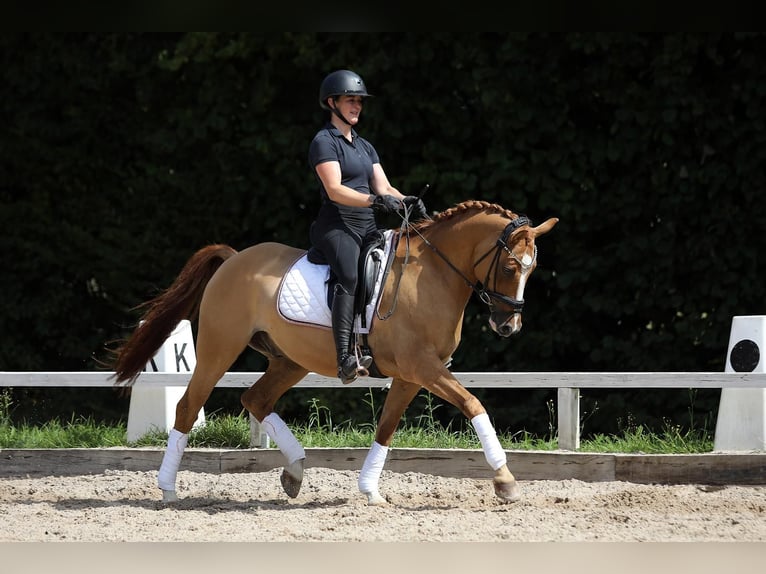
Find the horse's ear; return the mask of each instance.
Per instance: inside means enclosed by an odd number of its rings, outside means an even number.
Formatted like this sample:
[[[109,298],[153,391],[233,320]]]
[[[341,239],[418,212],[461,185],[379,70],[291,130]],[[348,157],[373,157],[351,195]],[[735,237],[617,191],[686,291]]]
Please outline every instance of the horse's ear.
[[[557,218],[550,218],[538,226],[531,229],[535,237],[542,235],[549,232],[556,224],[560,220]]]

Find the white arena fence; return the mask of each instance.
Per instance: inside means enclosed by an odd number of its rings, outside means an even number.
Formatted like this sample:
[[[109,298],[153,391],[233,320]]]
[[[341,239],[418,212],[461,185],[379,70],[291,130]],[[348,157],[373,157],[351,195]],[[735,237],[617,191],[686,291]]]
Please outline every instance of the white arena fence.
[[[473,372],[455,372],[456,378],[467,388],[514,389],[558,389],[557,402],[558,446],[563,450],[578,450],[580,443],[580,390],[585,389],[628,389],[632,388],[655,389],[661,388],[684,389],[706,388],[727,389],[757,389],[762,392],[766,387],[766,373],[762,372],[499,372],[495,373]],[[0,387],[117,387],[126,385],[115,385],[111,371],[95,372],[0,372]],[[189,373],[143,372],[136,381],[133,387],[185,387],[190,377]],[[227,372],[215,386],[246,389],[259,379],[263,372]],[[336,379],[311,373],[294,388],[350,388]],[[268,446],[265,433],[259,431],[257,421],[251,416],[251,432],[252,446]],[[368,378],[359,380],[353,385],[357,388],[383,388],[390,384],[391,379],[378,379]],[[754,423],[759,428],[764,426],[762,418]],[[733,421],[740,426],[743,421]]]

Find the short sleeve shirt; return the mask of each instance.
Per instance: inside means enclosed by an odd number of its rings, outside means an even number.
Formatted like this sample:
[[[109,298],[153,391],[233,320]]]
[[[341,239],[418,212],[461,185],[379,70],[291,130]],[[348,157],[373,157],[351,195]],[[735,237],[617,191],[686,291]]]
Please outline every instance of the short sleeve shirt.
[[[373,173],[373,165],[380,162],[379,157],[374,147],[352,129],[352,142],[348,141],[335,126],[328,122],[314,137],[309,147],[308,160],[311,169],[317,178],[322,201],[320,217],[327,217],[333,214],[350,223],[368,222],[375,217],[370,207],[354,207],[335,204],[330,199],[315,171],[317,165],[330,161],[337,161],[340,165],[341,183],[364,194],[371,194],[370,183]]]

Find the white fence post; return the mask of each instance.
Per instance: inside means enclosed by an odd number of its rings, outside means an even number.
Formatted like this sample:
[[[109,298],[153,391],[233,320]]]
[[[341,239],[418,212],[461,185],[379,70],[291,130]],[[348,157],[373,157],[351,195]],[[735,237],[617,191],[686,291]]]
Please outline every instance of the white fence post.
[[[714,450],[719,451],[735,451],[766,450],[766,388],[722,388],[715,433]],[[732,324],[725,368],[725,372],[766,372],[766,362],[764,358],[766,326],[766,316],[734,316]]]
[[[139,377],[138,382],[132,387],[127,428],[127,441],[134,441],[153,430],[171,431],[174,423],[176,406],[185,390],[185,386],[168,386],[164,387],[141,385]],[[191,373],[196,365],[196,356],[191,326],[189,320],[182,320],[155,355],[146,366],[145,371],[156,372]],[[204,408],[199,411],[194,427],[205,423]]]
[[[250,430],[250,448],[269,448],[270,444],[270,438],[259,422],[257,420],[252,413],[249,414]]]
[[[579,419],[580,407],[580,392],[578,388],[572,388],[560,387],[557,394],[558,398],[558,448],[564,450],[578,450],[580,446],[580,423]]]

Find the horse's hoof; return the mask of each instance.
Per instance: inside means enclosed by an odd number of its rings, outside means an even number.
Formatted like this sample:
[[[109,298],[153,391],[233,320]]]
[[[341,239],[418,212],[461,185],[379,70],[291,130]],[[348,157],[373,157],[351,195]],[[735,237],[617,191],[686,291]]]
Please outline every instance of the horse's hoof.
[[[303,477],[304,459],[300,459],[285,467],[284,468],[280,480],[283,489],[290,498],[294,498],[298,496],[301,488]]]
[[[387,500],[380,495],[376,490],[375,492],[365,493],[368,499],[367,506],[383,506],[388,504]]]
[[[163,503],[173,503],[179,501],[175,490],[162,490],[163,498]]]
[[[509,482],[502,482],[495,480],[493,480],[494,489],[496,496],[504,502],[508,503],[517,502],[522,497],[517,482],[513,480]]]

